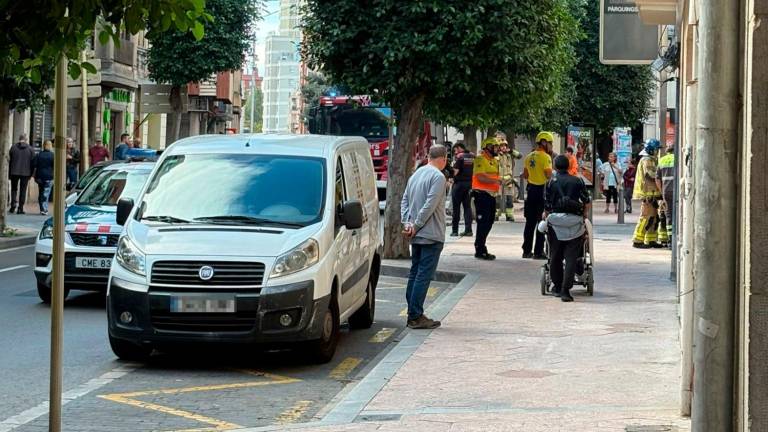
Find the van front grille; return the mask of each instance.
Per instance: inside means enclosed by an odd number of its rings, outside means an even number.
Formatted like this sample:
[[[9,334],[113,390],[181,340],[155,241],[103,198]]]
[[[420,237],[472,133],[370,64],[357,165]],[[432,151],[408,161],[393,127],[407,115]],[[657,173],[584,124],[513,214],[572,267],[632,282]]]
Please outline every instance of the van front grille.
[[[255,262],[189,261],[158,261],[152,266],[151,283],[156,284],[195,286],[262,286],[265,270],[264,264]],[[200,270],[204,267],[212,267],[213,275],[208,281],[200,277]]]

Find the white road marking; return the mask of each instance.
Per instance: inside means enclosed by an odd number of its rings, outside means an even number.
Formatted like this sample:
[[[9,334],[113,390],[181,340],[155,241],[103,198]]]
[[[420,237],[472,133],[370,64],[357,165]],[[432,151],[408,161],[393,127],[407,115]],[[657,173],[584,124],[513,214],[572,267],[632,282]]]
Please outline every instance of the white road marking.
[[[0,253],[9,252],[25,249],[30,248],[36,246],[33,244],[31,245],[29,245],[11,248],[5,249],[0,249]]]
[[[115,380],[124,376],[140,366],[129,364],[114,369],[106,373],[62,394],[62,406],[109,384]],[[0,422],[0,432],[9,432],[38,418],[48,414],[49,410],[49,401],[45,401],[37,406],[29,409],[21,413],[6,419]]]
[[[30,267],[29,265],[20,265],[18,266],[10,267],[2,269],[0,269],[0,273],[8,272],[10,271],[22,269]]]

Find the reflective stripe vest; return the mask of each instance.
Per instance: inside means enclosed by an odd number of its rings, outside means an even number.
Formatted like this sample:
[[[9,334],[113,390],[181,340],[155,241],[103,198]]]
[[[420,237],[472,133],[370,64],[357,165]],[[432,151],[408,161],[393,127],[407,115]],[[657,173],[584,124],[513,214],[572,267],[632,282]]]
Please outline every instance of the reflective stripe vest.
[[[490,157],[484,152],[483,154],[475,158],[472,182],[472,189],[484,191],[493,194],[497,194],[500,189],[499,178],[499,163],[497,159]],[[485,174],[492,179],[495,183],[486,183],[480,182],[478,176],[480,174]]]

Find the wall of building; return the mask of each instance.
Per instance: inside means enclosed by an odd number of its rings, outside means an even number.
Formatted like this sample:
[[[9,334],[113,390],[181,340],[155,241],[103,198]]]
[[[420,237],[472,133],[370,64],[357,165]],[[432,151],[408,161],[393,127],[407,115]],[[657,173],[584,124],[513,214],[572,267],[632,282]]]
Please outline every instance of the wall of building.
[[[291,110],[292,106],[291,99],[298,86],[300,63],[300,56],[297,49],[298,40],[291,37],[273,34],[267,37],[266,44],[266,67],[263,84],[264,101],[263,124],[263,132],[290,132],[291,126]]]

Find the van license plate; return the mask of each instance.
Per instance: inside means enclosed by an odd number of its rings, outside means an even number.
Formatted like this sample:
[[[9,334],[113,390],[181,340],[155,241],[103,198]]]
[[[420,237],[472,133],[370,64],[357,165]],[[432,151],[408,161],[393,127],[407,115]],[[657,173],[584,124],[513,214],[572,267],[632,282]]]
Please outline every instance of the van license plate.
[[[173,313],[232,313],[236,312],[235,304],[236,304],[234,297],[210,297],[188,296],[172,296],[170,300],[170,311]]]
[[[111,265],[112,259],[110,258],[104,258],[82,257],[76,257],[75,264],[75,268],[86,269],[109,269]]]

